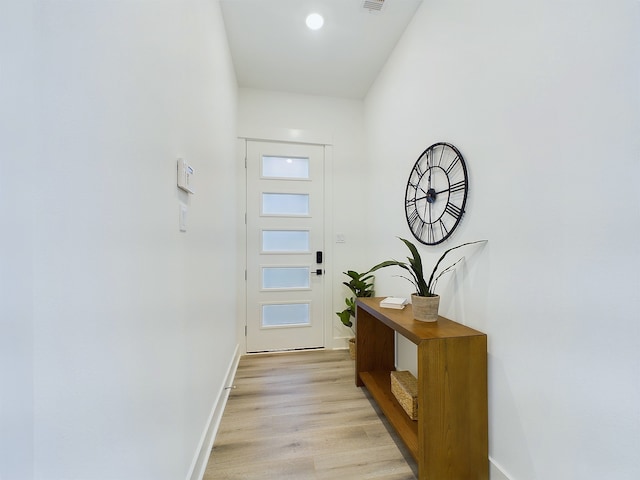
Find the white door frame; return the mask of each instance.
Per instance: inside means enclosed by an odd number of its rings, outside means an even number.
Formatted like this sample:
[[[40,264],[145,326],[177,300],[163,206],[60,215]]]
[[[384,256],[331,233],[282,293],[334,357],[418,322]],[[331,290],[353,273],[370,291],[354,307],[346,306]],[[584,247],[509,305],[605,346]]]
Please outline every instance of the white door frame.
[[[247,298],[245,272],[247,268],[246,247],[246,184],[245,163],[247,147],[247,141],[270,141],[284,143],[294,143],[320,145],[324,147],[325,160],[324,172],[324,239],[325,273],[322,277],[324,293],[323,305],[324,319],[324,344],[326,349],[335,348],[333,334],[334,327],[333,296],[333,238],[333,185],[332,136],[324,132],[318,132],[288,129],[263,129],[259,131],[241,132],[237,142],[237,167],[236,171],[237,185],[237,192],[236,203],[238,207],[237,214],[238,262],[237,307],[237,336],[241,354],[246,354],[246,323],[247,319],[246,302]]]

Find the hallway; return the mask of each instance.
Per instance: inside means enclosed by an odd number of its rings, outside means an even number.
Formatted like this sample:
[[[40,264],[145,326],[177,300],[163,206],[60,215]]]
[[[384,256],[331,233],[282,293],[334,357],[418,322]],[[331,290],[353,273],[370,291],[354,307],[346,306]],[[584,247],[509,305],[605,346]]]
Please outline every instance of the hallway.
[[[393,435],[364,391],[354,386],[354,364],[346,351],[305,351],[306,352],[247,356],[241,358],[235,381],[236,389],[231,393],[203,480],[276,479],[367,479],[408,480],[416,478],[417,465]]]

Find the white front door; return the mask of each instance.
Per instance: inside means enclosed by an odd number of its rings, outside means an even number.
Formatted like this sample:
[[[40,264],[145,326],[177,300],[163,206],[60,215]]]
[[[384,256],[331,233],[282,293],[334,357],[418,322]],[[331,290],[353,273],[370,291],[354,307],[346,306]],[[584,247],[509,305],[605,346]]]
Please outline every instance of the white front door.
[[[324,211],[324,147],[316,145],[247,141],[247,323],[246,336],[247,352],[253,352],[324,347],[323,293],[324,253],[323,243]]]

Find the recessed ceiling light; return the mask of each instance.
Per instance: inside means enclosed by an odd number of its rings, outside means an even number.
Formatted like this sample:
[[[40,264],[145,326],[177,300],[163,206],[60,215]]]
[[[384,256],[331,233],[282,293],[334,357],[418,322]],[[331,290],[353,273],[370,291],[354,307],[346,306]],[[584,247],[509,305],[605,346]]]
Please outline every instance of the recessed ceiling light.
[[[308,15],[306,19],[306,24],[309,28],[313,30],[317,30],[321,28],[322,27],[324,23],[324,19],[320,14],[316,13],[311,13],[313,14]]]

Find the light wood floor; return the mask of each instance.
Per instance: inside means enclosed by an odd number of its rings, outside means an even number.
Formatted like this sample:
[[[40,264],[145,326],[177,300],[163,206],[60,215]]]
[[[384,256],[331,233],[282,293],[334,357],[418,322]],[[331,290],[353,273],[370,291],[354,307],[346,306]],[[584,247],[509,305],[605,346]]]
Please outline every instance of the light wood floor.
[[[307,351],[302,352],[247,356],[241,358],[235,381],[236,388],[231,392],[205,473],[204,480],[275,479],[332,479],[356,480],[365,479],[407,480],[416,478],[417,466],[400,441],[394,434],[365,391],[354,384],[354,364],[347,351]]]

